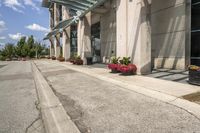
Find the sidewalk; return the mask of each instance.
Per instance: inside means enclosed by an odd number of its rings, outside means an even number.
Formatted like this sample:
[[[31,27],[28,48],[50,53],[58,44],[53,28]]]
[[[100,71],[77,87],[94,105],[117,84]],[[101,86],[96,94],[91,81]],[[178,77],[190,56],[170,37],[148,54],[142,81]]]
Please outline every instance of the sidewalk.
[[[61,63],[56,61],[45,60],[35,61],[36,64],[62,104],[65,110],[75,124],[81,132],[93,132],[97,133],[106,132],[110,133],[133,132],[199,132],[200,116],[200,105],[178,98],[183,95],[199,91],[199,87],[194,87],[189,85],[179,84],[174,82],[166,81],[140,76],[118,76],[118,74],[110,74],[108,70],[103,67],[79,66],[72,65],[65,62]],[[184,93],[177,89],[175,85],[184,88]],[[169,91],[171,87],[175,90],[167,92],[167,87],[168,87]],[[152,83],[159,83],[158,87],[155,89],[155,84]],[[165,89],[159,91],[162,87]],[[164,87],[162,84],[168,85]],[[182,93],[178,95],[178,91]],[[176,93],[170,96],[174,92]]]
[[[81,66],[73,65],[70,63],[66,62],[60,63],[62,62],[53,61],[49,61],[47,62],[55,63],[59,64],[68,68],[91,75],[100,76],[112,79],[126,83],[130,85],[143,87],[146,89],[148,89],[152,90],[166,94],[177,97],[181,97],[192,93],[200,92],[200,87],[188,84],[184,84],[176,82],[169,81],[155,78],[144,76],[135,75],[133,76],[122,76],[119,74],[114,74],[109,72],[111,71],[102,65],[102,67],[90,66]]]

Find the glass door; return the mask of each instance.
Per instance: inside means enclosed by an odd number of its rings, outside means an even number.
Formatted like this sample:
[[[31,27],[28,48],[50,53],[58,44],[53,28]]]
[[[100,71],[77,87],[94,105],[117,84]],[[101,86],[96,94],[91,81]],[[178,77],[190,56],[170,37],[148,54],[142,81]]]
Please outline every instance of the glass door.
[[[70,38],[70,42],[71,40],[70,45],[70,49],[71,57],[75,56],[76,54],[77,56],[77,25],[72,25],[71,27],[71,31],[70,35],[71,33]]]
[[[200,0],[192,0],[191,7],[191,63],[192,65],[196,65],[200,66]]]
[[[92,54],[93,60],[92,58],[94,64],[95,63],[100,63],[101,61],[101,50],[100,35],[100,22],[97,23],[92,25],[91,30],[91,38],[92,36],[91,41]]]

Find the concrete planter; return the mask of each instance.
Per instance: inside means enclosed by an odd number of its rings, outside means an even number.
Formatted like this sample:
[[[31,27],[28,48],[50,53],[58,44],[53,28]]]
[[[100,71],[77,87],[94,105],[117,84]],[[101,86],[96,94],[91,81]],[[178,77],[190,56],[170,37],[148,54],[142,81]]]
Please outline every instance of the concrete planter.
[[[200,85],[200,71],[194,70],[189,69],[189,83],[196,85]]]

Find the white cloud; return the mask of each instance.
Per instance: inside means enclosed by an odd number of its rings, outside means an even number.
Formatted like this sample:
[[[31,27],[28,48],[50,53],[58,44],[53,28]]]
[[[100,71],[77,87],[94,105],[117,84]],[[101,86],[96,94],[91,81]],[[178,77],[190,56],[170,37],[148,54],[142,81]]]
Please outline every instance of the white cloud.
[[[15,11],[20,12],[18,13],[22,13],[24,12],[20,9],[18,8],[24,8],[24,6],[17,0],[4,0],[4,5],[14,10]]]
[[[32,0],[24,0],[24,4],[30,6],[34,9],[38,11],[39,11],[39,9],[36,5]]]
[[[0,36],[0,40],[5,40],[7,38],[4,36]]]
[[[15,33],[17,34],[11,34],[7,35],[12,39],[15,40],[19,40],[21,37],[26,36],[20,33]]]
[[[4,31],[5,29],[6,31],[6,26],[5,22],[0,20],[0,32]]]
[[[27,6],[29,6],[33,8],[31,9],[37,10],[39,13],[40,10],[38,6],[35,4],[41,2],[37,0],[33,1],[35,0],[3,0],[4,2],[3,3],[5,6],[10,8],[14,10],[15,11],[19,12],[20,13],[24,13],[23,9]]]
[[[49,32],[49,29],[48,29],[44,27],[34,23],[34,24],[26,26],[25,28],[35,31]]]

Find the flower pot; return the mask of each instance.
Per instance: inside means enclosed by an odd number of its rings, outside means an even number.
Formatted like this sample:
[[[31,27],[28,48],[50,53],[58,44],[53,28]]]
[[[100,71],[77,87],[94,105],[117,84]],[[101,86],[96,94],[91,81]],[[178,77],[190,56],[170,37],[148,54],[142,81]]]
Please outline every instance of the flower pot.
[[[51,59],[53,60],[56,60],[56,57],[54,56],[53,55]]]
[[[65,60],[65,58],[60,58],[58,59],[60,62],[64,62]]]
[[[193,70],[189,69],[189,83],[196,85],[200,85],[200,71],[196,70]]]
[[[111,73],[118,73],[121,72],[115,69],[111,69]]]
[[[136,73],[137,68],[134,64],[130,64],[128,65],[121,65],[119,69],[121,70],[119,71],[123,74],[121,75],[132,75]]]
[[[119,64],[108,64],[108,68],[111,69],[111,73],[118,73],[121,72],[117,70],[119,69],[117,69]]]

